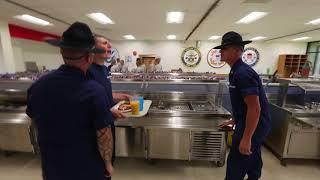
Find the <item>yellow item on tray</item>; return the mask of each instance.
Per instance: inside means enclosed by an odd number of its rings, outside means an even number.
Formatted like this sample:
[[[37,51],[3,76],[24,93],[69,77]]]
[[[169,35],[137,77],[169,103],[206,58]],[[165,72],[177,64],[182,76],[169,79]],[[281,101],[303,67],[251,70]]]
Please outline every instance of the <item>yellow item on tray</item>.
[[[137,101],[131,101],[130,103],[132,110],[132,115],[139,115],[139,102]]]

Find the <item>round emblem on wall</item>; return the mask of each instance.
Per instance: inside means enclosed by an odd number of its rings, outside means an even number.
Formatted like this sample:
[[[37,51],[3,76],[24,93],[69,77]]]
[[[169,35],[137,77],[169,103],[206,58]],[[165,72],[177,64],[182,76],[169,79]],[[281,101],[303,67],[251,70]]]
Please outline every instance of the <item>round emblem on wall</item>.
[[[249,47],[245,49],[242,55],[242,61],[251,66],[253,66],[259,61],[260,55],[258,51],[257,50],[257,49]]]
[[[219,68],[223,67],[226,63],[227,62],[223,62],[222,63],[221,58],[220,50],[216,49],[214,49],[212,48],[208,53],[207,57],[207,61],[210,66],[214,68]]]
[[[115,59],[120,58],[120,56],[118,50],[116,48],[112,48],[110,49],[111,53],[111,57],[106,59],[105,62],[107,63],[111,63],[112,60],[117,60]]]
[[[181,59],[184,65],[188,66],[189,67],[194,67],[198,65],[200,63],[201,59],[201,54],[199,50],[197,48],[193,47],[189,47],[187,48],[182,52]]]

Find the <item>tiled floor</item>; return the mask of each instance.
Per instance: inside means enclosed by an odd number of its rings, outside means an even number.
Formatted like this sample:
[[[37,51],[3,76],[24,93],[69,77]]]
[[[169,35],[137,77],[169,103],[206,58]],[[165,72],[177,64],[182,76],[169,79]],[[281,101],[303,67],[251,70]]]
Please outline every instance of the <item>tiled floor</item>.
[[[117,160],[116,168],[116,172],[113,178],[115,180],[131,180],[135,179],[144,180],[206,180],[212,179],[223,180],[225,172],[225,167],[220,168],[213,166],[207,162],[190,162],[182,161],[160,160],[156,161],[156,164],[152,165],[142,159],[121,158]],[[263,154],[264,166],[262,180],[320,180],[320,161],[302,161],[290,162],[287,167],[282,167],[279,162],[268,150],[264,149]],[[0,156],[0,180],[41,180],[40,162],[38,158],[30,154],[15,154],[9,157],[4,157],[2,153]]]

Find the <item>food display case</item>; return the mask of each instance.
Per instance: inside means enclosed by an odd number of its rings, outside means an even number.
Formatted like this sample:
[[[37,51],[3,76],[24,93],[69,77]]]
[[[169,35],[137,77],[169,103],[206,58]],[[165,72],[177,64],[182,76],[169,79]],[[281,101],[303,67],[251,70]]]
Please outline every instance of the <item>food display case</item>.
[[[146,100],[153,100],[150,109],[146,116],[139,118],[133,118],[121,119],[116,121],[116,155],[123,157],[135,157],[151,159],[201,160],[215,162],[220,166],[224,166],[226,153],[226,132],[220,130],[218,126],[221,122],[230,118],[231,114],[223,106],[223,100],[224,92],[227,88],[225,81],[225,77],[207,73],[172,73],[126,74],[116,73],[111,75],[113,90],[115,92],[124,92],[136,96],[143,96]],[[7,77],[2,76],[0,88],[0,94],[1,104],[5,105],[14,104],[19,107],[19,113],[16,109],[16,118],[12,118],[10,126],[13,128],[16,120],[22,123],[23,130],[16,129],[17,134],[22,133],[23,143],[16,141],[19,144],[28,144],[28,150],[20,150],[13,148],[1,148],[10,151],[37,151],[37,143],[34,128],[29,129],[31,122],[29,118],[24,114],[26,102],[26,91],[33,81],[33,78],[41,76],[37,74],[25,77],[23,75]],[[6,118],[6,114],[0,111],[0,117],[4,117],[0,123],[5,124],[11,118]],[[5,136],[1,137],[7,142],[12,141],[12,136]]]
[[[148,159],[166,159],[189,160],[202,160],[216,162],[218,166],[223,166],[225,162],[226,148],[226,133],[217,127],[221,122],[230,118],[231,114],[222,106],[224,91],[227,87],[223,77],[216,76],[212,74],[187,74],[167,73],[145,74],[122,74],[118,73],[112,76],[113,91],[125,92],[135,96],[142,96],[146,99],[152,100],[152,104],[148,113],[144,118],[132,118],[116,121],[117,128],[116,133],[122,135],[117,135],[117,147],[116,151],[118,156],[123,156],[144,157]]]

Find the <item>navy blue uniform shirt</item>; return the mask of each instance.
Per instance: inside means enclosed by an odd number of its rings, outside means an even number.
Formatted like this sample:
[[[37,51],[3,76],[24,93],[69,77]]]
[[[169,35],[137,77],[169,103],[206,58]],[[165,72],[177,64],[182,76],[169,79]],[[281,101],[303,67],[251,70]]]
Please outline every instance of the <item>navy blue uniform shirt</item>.
[[[240,141],[244,132],[246,124],[247,107],[245,101],[244,103],[244,98],[249,95],[255,95],[259,96],[261,111],[259,122],[256,129],[252,139],[253,143],[261,143],[264,139],[270,130],[271,126],[271,119],[269,111],[268,102],[261,80],[259,76],[250,66],[246,64],[240,59],[232,66],[230,71],[229,78],[229,89],[232,107],[233,115],[236,123],[236,127],[235,132],[236,140]]]
[[[33,120],[37,126],[38,134],[38,140],[40,148],[44,180],[68,180],[72,179],[83,180],[101,180],[105,179],[105,167],[104,162],[98,150],[97,142],[96,131],[106,127],[110,127],[112,122],[106,120],[112,119],[112,115],[110,111],[110,105],[103,87],[96,82],[88,79],[82,71],[67,65],[62,65],[61,67],[36,81],[28,90],[27,109],[27,113]]]
[[[110,81],[111,74],[107,67],[104,65],[100,65],[93,63],[90,67],[88,71],[88,77],[91,79],[96,81],[105,88],[105,90],[107,93],[108,98],[109,102],[112,106],[115,105],[114,100],[113,102],[112,90],[111,79]]]
[[[104,65],[100,65],[93,63],[90,67],[88,71],[88,77],[93,80],[97,81],[98,83],[104,87],[104,90],[107,94],[108,100],[110,105],[112,106],[116,105],[115,104],[113,100],[112,90],[111,79],[110,81],[111,74],[107,67]],[[113,150],[112,163],[114,163],[115,159],[115,152],[116,138],[114,120],[115,120],[113,116],[112,116],[110,120],[110,121],[114,122],[112,124],[113,144]]]

